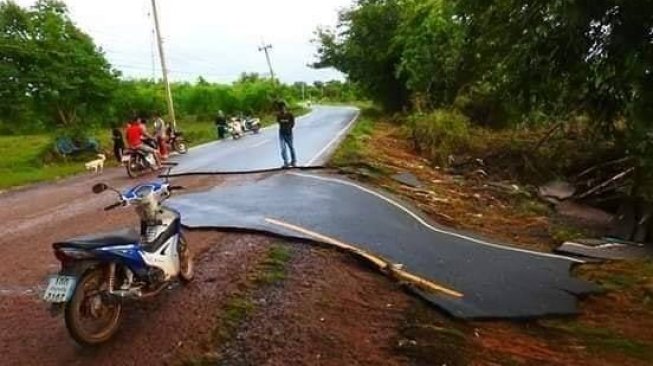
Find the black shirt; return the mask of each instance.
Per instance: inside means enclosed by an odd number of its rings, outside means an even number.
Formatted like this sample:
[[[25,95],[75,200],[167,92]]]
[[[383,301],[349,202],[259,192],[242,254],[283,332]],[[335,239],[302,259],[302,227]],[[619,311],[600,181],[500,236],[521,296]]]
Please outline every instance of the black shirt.
[[[295,124],[295,119],[292,113],[288,112],[282,113],[284,112],[277,114],[277,121],[279,124],[279,129],[280,133],[285,134],[291,134]]]
[[[112,139],[114,143],[114,146],[124,146],[123,136],[121,131],[117,128],[114,128],[112,131]]]

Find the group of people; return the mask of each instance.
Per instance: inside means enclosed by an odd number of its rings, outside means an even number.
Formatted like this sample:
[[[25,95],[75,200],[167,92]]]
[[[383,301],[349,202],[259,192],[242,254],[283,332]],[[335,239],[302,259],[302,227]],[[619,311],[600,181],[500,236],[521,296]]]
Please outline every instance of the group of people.
[[[119,128],[114,128],[112,132],[114,155],[117,161],[121,163],[123,154],[126,148],[134,150],[139,150],[154,156],[158,167],[160,167],[162,161],[168,158],[167,140],[168,136],[168,129],[165,122],[159,115],[155,113],[152,118],[154,127],[154,135],[150,134],[147,127],[147,120],[142,117],[133,117],[127,124],[124,131],[124,140],[123,133]],[[125,139],[127,143],[125,146]]]
[[[142,117],[134,117],[128,123],[125,129],[123,138],[123,132],[118,128],[113,129],[112,134],[114,149],[114,154],[117,161],[122,164],[122,158],[125,148],[142,151],[149,154],[150,153],[154,155],[157,165],[160,166],[162,161],[168,158],[168,154],[167,143],[169,131],[164,120],[158,114],[154,114],[152,119],[154,127],[154,134],[149,134],[147,126],[147,120]],[[281,154],[283,161],[283,168],[287,168],[296,167],[297,163],[296,152],[294,146],[293,130],[295,125],[295,117],[287,108],[286,104],[281,102],[277,116],[277,122],[279,125],[279,139]],[[227,120],[221,111],[216,119],[219,138],[223,138],[226,132]],[[125,139],[127,143],[125,146]]]

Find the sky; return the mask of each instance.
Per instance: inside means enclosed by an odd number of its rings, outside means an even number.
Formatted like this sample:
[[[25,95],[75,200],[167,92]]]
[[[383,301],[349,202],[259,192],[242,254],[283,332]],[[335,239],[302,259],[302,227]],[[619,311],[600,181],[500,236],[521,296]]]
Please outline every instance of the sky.
[[[269,73],[264,53],[257,50],[263,41],[273,46],[270,52],[274,73],[283,82],[343,79],[343,75],[333,69],[313,70],[306,65],[315,60],[316,46],[310,43],[318,26],[335,26],[339,10],[350,5],[351,0],[157,0],[167,65],[172,80],[195,81],[201,75],[207,80],[215,82],[232,82],[243,72]],[[151,78],[154,74],[160,78],[161,69],[153,31],[150,0],[65,0],[73,21],[95,40],[96,44],[104,49],[109,61],[127,77],[140,77]],[[35,0],[15,0],[19,5],[28,6],[33,4]]]

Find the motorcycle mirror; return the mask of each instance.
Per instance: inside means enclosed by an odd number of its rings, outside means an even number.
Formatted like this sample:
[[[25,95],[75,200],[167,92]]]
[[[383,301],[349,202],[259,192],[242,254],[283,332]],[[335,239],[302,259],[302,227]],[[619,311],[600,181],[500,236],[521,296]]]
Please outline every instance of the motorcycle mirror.
[[[96,194],[97,194],[101,193],[105,191],[110,188],[106,184],[102,183],[97,183],[99,184],[95,184],[92,188],[92,192]]]

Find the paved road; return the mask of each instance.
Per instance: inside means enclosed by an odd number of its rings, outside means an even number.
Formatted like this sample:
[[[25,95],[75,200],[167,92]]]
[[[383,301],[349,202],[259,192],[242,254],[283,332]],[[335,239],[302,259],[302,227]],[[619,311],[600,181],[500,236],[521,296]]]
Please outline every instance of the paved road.
[[[282,163],[279,150],[278,133],[277,125],[265,129],[259,134],[255,135],[248,133],[243,139],[235,141],[230,139],[206,144],[193,149],[186,155],[174,158],[180,165],[173,170],[172,174],[231,173],[247,172],[274,169],[281,167]],[[328,107],[318,106],[308,115],[298,118],[294,132],[296,149],[298,156],[298,165],[304,167],[322,165],[336,146],[340,139],[344,137],[346,132],[358,114],[358,109],[347,107]]]
[[[340,177],[304,174],[291,171],[274,174],[262,180],[173,198],[169,203],[181,212],[184,226],[192,228],[242,229],[267,232],[293,238],[309,239],[333,245],[356,253],[365,252],[364,257],[382,269],[400,263],[409,276],[399,273],[401,279],[416,276],[429,284],[426,291],[418,291],[419,295],[457,317],[469,319],[508,318],[528,318],[551,315],[569,315],[577,313],[577,297],[597,290],[592,284],[573,278],[570,274],[570,267],[577,261],[563,257],[500,246],[477,237],[435,225],[416,210],[398,202],[391,197]]]

